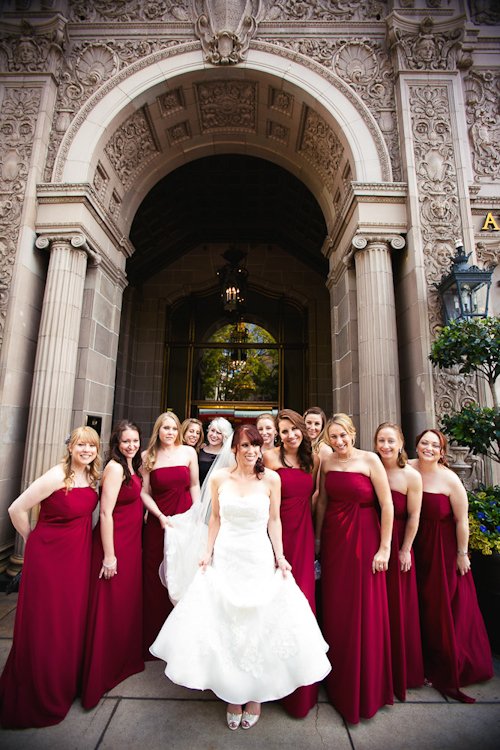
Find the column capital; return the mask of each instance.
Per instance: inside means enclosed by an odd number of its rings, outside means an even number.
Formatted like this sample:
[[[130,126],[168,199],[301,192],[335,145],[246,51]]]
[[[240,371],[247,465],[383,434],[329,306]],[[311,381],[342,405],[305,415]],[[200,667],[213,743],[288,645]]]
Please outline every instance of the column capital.
[[[342,259],[345,265],[352,266],[355,254],[363,250],[383,246],[390,251],[403,249],[406,245],[406,241],[404,237],[398,234],[379,235],[364,233],[360,233],[355,235],[351,241],[351,248]]]
[[[101,255],[90,247],[87,239],[83,233],[74,233],[48,234],[39,234],[35,242],[35,246],[39,249],[44,249],[51,248],[57,244],[65,244],[76,250],[81,250],[85,252],[89,260],[92,265],[99,265],[102,260]]]

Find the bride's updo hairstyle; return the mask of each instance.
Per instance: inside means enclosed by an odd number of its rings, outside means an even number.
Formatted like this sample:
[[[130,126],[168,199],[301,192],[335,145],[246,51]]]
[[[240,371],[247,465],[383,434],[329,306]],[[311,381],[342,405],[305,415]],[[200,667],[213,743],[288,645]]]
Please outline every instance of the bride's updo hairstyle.
[[[235,430],[232,441],[232,448],[235,454],[241,442],[245,439],[252,445],[261,447],[263,443],[263,440],[256,426],[247,424],[241,425]],[[254,472],[258,479],[260,475],[264,473],[265,469],[261,454],[258,458],[254,467]]]

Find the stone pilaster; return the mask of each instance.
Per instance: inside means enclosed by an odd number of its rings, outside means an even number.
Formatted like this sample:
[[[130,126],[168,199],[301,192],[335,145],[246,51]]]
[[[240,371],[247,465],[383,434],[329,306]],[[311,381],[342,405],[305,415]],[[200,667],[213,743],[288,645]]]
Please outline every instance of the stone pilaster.
[[[88,248],[83,235],[67,236],[39,237],[35,243],[39,249],[50,247],[50,258],[43,303],[35,363],[21,490],[25,489],[28,485],[61,459],[65,440],[70,429],[72,412],[84,287],[88,255],[95,256]],[[23,562],[24,542],[20,536],[16,535],[15,549],[9,568],[9,574],[14,574]],[[38,508],[32,510],[31,521],[34,526],[38,515]]]
[[[365,237],[358,235],[354,239],[357,298],[359,368],[360,430],[360,448],[371,450],[374,432],[380,423],[387,420],[400,422],[400,410],[399,371],[394,288],[390,249],[401,249],[404,245],[403,237]]]

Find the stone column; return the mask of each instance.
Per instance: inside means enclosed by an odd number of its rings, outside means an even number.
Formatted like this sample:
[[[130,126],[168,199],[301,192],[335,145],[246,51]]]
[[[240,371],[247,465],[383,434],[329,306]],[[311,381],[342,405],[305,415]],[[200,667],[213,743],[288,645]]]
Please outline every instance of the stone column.
[[[87,246],[83,235],[68,236],[38,237],[35,245],[40,249],[50,247],[50,259],[45,289],[35,363],[21,489],[25,489],[33,481],[61,459],[65,440],[69,432],[71,421],[84,287],[88,255],[94,255]],[[15,574],[23,563],[24,543],[23,538],[16,534],[15,548],[8,570],[10,575]],[[31,514],[31,522],[34,527],[38,516],[38,508],[34,508]]]
[[[367,450],[371,449],[375,430],[380,423],[387,420],[400,422],[400,393],[395,300],[390,248],[399,249],[405,245],[403,237],[365,237],[358,235],[353,239],[356,275],[358,330],[360,422],[360,438],[357,446]]]

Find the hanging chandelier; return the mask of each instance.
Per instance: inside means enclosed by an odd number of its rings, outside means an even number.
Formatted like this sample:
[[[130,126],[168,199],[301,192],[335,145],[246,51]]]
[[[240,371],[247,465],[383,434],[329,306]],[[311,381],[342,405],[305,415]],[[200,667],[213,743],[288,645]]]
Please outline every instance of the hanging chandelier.
[[[221,293],[221,300],[224,313],[230,316],[244,312],[246,303],[247,282],[248,270],[240,266],[241,261],[248,256],[246,252],[240,250],[232,245],[222,256],[227,261],[226,265],[221,268],[217,271]]]
[[[241,348],[241,344],[245,345],[248,344],[249,336],[249,331],[244,322],[243,321],[239,321],[231,327],[229,341],[231,349],[231,360],[233,368],[238,368],[243,366],[247,359],[247,352],[246,348]]]

